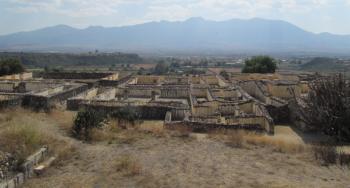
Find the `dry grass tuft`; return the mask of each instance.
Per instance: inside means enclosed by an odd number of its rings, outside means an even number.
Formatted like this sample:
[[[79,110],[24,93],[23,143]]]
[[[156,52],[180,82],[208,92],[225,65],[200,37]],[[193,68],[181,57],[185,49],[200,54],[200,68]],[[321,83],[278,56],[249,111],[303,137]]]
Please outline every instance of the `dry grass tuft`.
[[[307,147],[304,145],[299,143],[291,142],[287,140],[279,139],[281,138],[276,138],[266,135],[251,134],[247,134],[245,137],[245,139],[247,143],[252,145],[267,146],[271,146],[273,147],[275,151],[285,153],[299,153],[307,150]]]
[[[108,141],[109,144],[115,143],[120,144],[132,144],[138,141],[146,138],[150,136],[160,137],[164,137],[167,136],[167,132],[161,128],[154,127],[147,130],[141,130],[137,128],[130,129],[126,129],[122,128],[118,125],[117,121],[111,120],[110,120],[108,124],[101,128],[96,128],[91,130],[91,141],[98,142]]]
[[[232,133],[228,135],[227,138],[226,144],[231,147],[234,147],[239,148],[243,147],[244,142],[244,138],[245,132],[241,131],[233,131],[235,132],[230,132]]]
[[[74,118],[76,113],[75,112],[65,111],[53,110],[48,114],[47,114],[49,117],[59,123],[60,128],[70,134],[73,123]]]
[[[243,130],[220,130],[209,133],[209,138],[217,140],[221,140],[225,142],[228,146],[239,148],[246,147],[250,147],[248,146],[253,145],[265,147],[273,147],[274,151],[278,152],[287,153],[299,153],[305,151],[306,151],[307,147],[305,145],[298,143],[291,142],[287,140],[284,140],[280,138],[276,138],[272,136],[265,135],[257,133],[247,132]]]
[[[178,127],[173,131],[171,132],[171,136],[183,138],[191,138],[190,136],[191,132],[192,131],[188,129],[190,128],[184,127]]]
[[[140,175],[142,172],[142,167],[140,163],[129,155],[126,155],[116,159],[112,164],[113,168],[118,172],[122,172],[124,176],[133,176]]]
[[[312,148],[313,153],[316,160],[318,160],[321,164],[326,166],[334,164],[345,165],[350,165],[350,155],[341,150],[337,150],[337,148],[336,146],[328,145],[314,145]]]

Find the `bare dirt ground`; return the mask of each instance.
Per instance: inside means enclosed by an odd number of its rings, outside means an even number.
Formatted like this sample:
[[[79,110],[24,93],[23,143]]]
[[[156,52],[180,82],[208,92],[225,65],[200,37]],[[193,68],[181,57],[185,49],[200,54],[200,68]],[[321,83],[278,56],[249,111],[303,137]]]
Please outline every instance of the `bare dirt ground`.
[[[67,132],[72,121],[74,114],[69,112],[55,112],[49,115],[41,114],[30,114],[29,116],[37,119],[47,125],[47,130],[55,134],[58,140],[72,145],[75,149],[67,153],[65,157],[58,161],[42,175],[25,182],[24,187],[118,187],[345,187],[350,187],[350,171],[348,167],[330,166],[320,166],[308,152],[296,153],[286,153],[277,151],[272,147],[252,145],[245,147],[232,147],[221,141],[204,135],[196,135],[188,136],[158,132],[157,134],[132,130],[123,130],[116,134],[128,135],[133,134],[132,139],[127,139],[122,142],[117,140],[85,143],[70,137]],[[289,134],[291,130],[285,127],[279,127],[277,130],[278,136],[299,142],[297,135]]]

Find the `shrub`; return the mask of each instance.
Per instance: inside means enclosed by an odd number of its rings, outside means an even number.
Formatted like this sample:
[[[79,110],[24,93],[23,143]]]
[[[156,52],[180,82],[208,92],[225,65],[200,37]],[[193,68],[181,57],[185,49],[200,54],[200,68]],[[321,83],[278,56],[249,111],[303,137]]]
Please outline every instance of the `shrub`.
[[[304,98],[300,98],[292,91],[295,97],[294,102],[297,106],[296,111],[296,116],[306,124],[309,129],[318,131],[335,138],[339,142],[345,141],[346,142],[350,141],[350,82],[346,80],[345,76],[342,74],[338,74],[330,76],[321,77],[309,83],[308,86],[310,90],[308,96]]]
[[[118,124],[120,127],[123,120],[129,122],[131,122],[133,125],[140,117],[139,113],[134,110],[128,106],[124,107],[123,107],[110,113],[110,117],[116,119],[118,119]]]
[[[7,75],[16,74],[24,72],[25,70],[23,66],[19,60],[15,59],[8,59],[0,61],[0,76]]]
[[[245,61],[245,65],[243,69],[242,70],[243,73],[274,73],[277,67],[276,62],[277,61],[268,56],[257,56]]]
[[[87,141],[91,139],[91,129],[96,128],[102,127],[102,124],[104,120],[105,116],[101,113],[95,110],[89,109],[85,110],[83,110],[78,112],[77,116],[75,118],[72,132],[75,137],[78,138],[83,139]]]

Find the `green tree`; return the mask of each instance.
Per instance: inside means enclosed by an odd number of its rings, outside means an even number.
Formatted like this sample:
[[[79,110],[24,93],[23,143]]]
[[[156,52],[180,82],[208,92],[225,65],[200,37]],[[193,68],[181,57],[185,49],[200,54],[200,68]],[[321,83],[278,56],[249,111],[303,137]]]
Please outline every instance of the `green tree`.
[[[24,72],[25,70],[23,66],[19,60],[17,59],[8,59],[0,61],[0,76],[5,75],[16,74]]]
[[[256,56],[246,61],[245,60],[245,65],[243,69],[242,68],[242,73],[274,73],[277,68],[277,64],[276,60],[268,56]]]

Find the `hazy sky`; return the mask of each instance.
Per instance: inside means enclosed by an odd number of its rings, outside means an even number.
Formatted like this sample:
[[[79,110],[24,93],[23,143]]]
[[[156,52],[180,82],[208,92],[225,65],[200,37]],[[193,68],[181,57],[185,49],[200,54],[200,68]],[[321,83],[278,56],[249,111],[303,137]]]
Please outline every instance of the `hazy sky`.
[[[0,34],[5,34],[20,31],[32,30],[48,26],[63,24],[81,28],[93,25],[106,26],[115,26],[136,24],[151,21],[168,20],[172,21],[177,20],[184,20],[190,17],[201,17],[212,20],[225,20],[233,18],[247,18],[257,17],[271,19],[279,19],[288,21],[312,32],[329,32],[339,34],[350,34],[350,0],[0,0]]]

